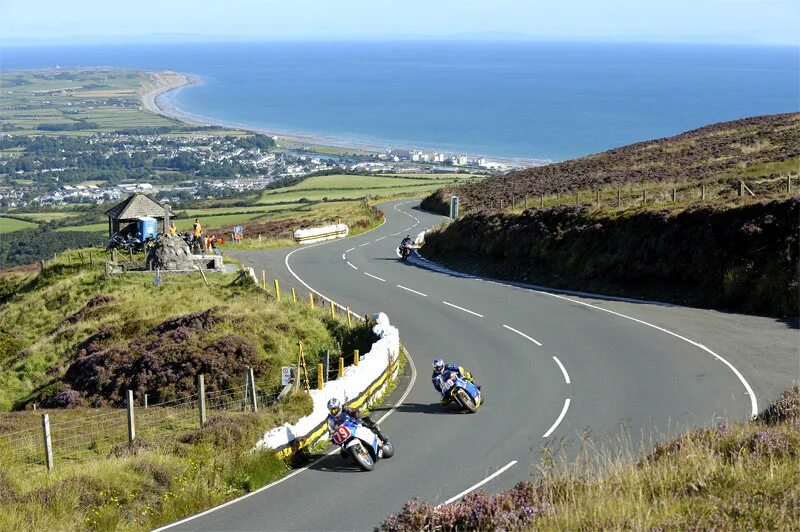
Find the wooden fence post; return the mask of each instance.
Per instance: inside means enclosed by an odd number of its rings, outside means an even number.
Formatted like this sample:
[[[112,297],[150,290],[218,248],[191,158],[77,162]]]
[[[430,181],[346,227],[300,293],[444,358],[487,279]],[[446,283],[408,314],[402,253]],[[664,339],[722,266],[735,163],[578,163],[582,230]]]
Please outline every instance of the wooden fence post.
[[[346,313],[347,317],[348,327],[352,327],[352,325],[351,312],[349,307],[350,306],[346,307]]]
[[[42,414],[42,424],[44,443],[46,464],[48,472],[53,471],[53,456],[51,434],[49,420],[49,414]]]
[[[642,204],[645,205],[647,201],[647,191],[645,188],[643,191],[642,202]]]
[[[787,176],[787,193],[790,194],[791,194],[792,189],[792,185],[791,180],[792,180],[791,176]]]
[[[313,293],[309,293],[309,298],[310,306],[313,310],[315,308],[314,297]]]
[[[354,350],[354,366],[358,366],[359,364],[360,357],[359,350]]]
[[[673,187],[672,192],[672,202],[676,202],[677,200],[677,188],[675,187]]]
[[[275,278],[274,283],[277,301],[279,302],[281,301],[281,297],[279,284],[279,280]]]
[[[298,304],[297,303],[297,298],[296,291],[294,287],[292,287],[291,290],[293,302],[294,305]]]
[[[93,266],[93,254],[92,250],[89,250],[88,254],[89,258],[89,265],[92,266]]]
[[[199,419],[201,429],[205,426],[207,420],[206,411],[206,401],[204,379],[204,374],[197,374],[197,388],[199,407]]]
[[[701,187],[701,200],[705,200],[706,198],[706,188],[705,184],[702,184]]]
[[[144,409],[148,409],[148,394],[144,393],[146,394],[143,394],[143,405]]]
[[[265,291],[267,289],[266,276],[266,271],[264,270],[262,270],[261,280],[262,286],[262,287]]]
[[[617,191],[617,207],[618,209],[621,208],[621,191],[619,188]]]
[[[317,368],[318,374],[317,385],[319,390],[323,390],[324,388],[324,368],[322,363],[318,363]]]
[[[340,356],[338,366],[338,377],[341,378],[344,376],[344,358]]]
[[[131,444],[135,439],[136,435],[135,426],[134,409],[134,405],[133,390],[127,390],[127,416],[128,436],[128,440]]]
[[[335,306],[333,301],[330,301],[330,308],[331,318],[335,320],[336,316],[335,315]]]

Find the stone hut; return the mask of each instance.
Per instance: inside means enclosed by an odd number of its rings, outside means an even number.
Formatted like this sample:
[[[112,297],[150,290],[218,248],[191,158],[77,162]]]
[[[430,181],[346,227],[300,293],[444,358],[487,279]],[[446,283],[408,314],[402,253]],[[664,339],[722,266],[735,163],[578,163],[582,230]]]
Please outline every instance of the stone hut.
[[[160,223],[163,233],[167,233],[167,227],[169,223],[169,212],[168,207],[163,206],[144,194],[137,193],[130,196],[120,203],[105,212],[109,219],[108,222],[109,238],[115,233],[124,231],[127,227],[133,224],[135,225],[140,217],[151,217],[156,219]]]

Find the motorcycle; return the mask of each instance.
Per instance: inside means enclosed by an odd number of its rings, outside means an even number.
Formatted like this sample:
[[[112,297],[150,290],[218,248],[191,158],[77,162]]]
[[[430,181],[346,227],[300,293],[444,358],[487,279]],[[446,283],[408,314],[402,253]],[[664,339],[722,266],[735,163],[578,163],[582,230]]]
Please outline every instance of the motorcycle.
[[[406,261],[408,258],[411,252],[412,246],[407,244],[408,245],[401,245],[398,249],[399,254],[402,261]]]
[[[482,395],[480,389],[471,382],[463,378],[454,372],[443,372],[438,378],[443,399],[449,399],[456,402],[463,408],[468,410],[472,413],[476,412],[478,408],[483,402]]]
[[[390,458],[394,453],[393,444],[387,439],[381,440],[376,434],[353,418],[345,415],[343,419],[338,425],[331,427],[331,441],[341,447],[343,456],[351,456],[364,471],[372,471],[376,462],[382,458]]]

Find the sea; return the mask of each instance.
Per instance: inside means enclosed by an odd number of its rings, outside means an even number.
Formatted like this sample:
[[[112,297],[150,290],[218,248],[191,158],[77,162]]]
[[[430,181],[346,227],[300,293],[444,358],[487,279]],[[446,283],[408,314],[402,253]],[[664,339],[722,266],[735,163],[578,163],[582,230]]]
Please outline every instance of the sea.
[[[171,44],[35,47],[8,47],[0,50],[0,70],[52,67],[105,66],[171,70],[199,77],[203,81],[164,96],[183,113],[210,121],[332,140],[341,145],[367,144],[389,148],[419,148],[502,158],[555,161],[580,156],[639,141],[671,135],[711,123],[764,114],[800,111],[800,71],[797,47],[591,43],[400,41],[396,42],[300,42]]]

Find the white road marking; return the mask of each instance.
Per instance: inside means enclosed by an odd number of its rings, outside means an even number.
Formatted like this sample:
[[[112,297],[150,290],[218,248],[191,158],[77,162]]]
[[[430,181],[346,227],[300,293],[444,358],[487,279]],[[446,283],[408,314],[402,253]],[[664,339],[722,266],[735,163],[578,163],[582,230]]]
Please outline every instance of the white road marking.
[[[543,436],[545,438],[549,437],[562,421],[566,414],[570,404],[570,397],[565,400],[564,406],[559,416],[555,422],[550,428]]]
[[[342,259],[345,260],[346,260],[346,253],[343,253],[342,255]]]
[[[399,231],[397,232],[392,234],[391,236],[397,236],[401,234],[402,234],[403,231]]]
[[[381,237],[375,240],[375,242],[377,242],[387,238],[387,236],[382,236],[384,237]]]
[[[564,376],[566,383],[569,384],[571,383],[570,378],[564,366],[558,358],[558,357],[554,356],[551,358],[553,358],[560,368]]]
[[[427,294],[414,290],[398,284],[397,287],[402,289],[419,295],[425,297],[427,297]]]
[[[585,306],[627,319],[655,329],[687,342],[710,354],[723,363],[736,375],[745,388],[751,404],[751,415],[754,419],[758,414],[757,400],[753,390],[742,374],[728,361],[704,345],[678,334],[656,325],[615,311],[556,294],[542,291],[525,288],[525,290],[543,294],[568,301]]]
[[[346,251],[345,253],[348,253],[356,249],[357,248],[353,247],[347,250]]]
[[[491,475],[474,485],[455,496],[447,500],[439,506],[449,504],[458,500],[469,493],[477,489],[487,483],[507,470],[512,467],[517,463],[517,460],[512,460],[512,461]]]
[[[370,242],[366,242],[366,243],[361,244],[357,247],[362,247],[366,246],[370,244]]]
[[[363,273],[368,276],[378,280],[382,282],[386,282],[384,281],[386,280],[366,272]]]
[[[540,342],[524,333],[511,327],[507,325],[503,324],[503,327],[507,329],[512,331],[536,344],[536,345],[541,347],[542,345]]]
[[[449,306],[463,311],[476,316],[479,317],[483,318],[485,316],[483,315],[470,310],[453,304],[446,301],[442,301],[442,303]]]
[[[348,261],[345,262],[352,268],[356,270],[357,270],[359,269],[350,262]]]

